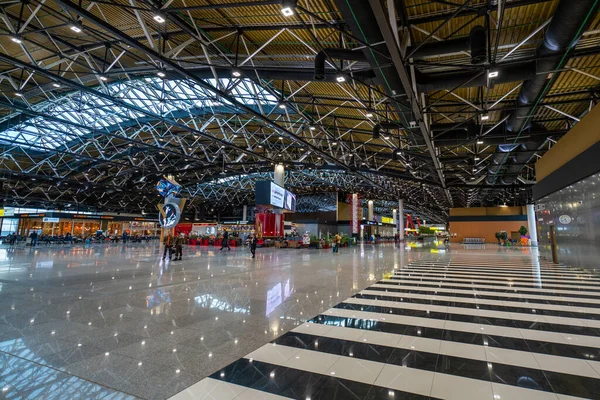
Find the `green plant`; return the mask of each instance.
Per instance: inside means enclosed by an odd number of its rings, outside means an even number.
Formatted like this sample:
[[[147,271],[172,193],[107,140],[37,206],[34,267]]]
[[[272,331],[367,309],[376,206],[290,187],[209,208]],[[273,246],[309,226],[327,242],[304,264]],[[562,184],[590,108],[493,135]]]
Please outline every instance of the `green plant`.
[[[311,234],[310,237],[310,243],[318,243],[319,240],[317,236],[313,234]]]
[[[501,238],[501,234],[500,232],[496,232],[495,235],[496,240],[497,238],[498,244],[500,244]]]
[[[500,235],[501,240],[506,244],[507,238],[508,240],[508,236],[506,232],[506,231],[502,231]]]
[[[519,229],[519,232],[521,236],[525,236],[528,232],[527,228],[525,226],[521,226]]]
[[[430,235],[435,234],[435,231],[433,230],[429,227],[423,226],[419,226],[419,234],[424,235]]]

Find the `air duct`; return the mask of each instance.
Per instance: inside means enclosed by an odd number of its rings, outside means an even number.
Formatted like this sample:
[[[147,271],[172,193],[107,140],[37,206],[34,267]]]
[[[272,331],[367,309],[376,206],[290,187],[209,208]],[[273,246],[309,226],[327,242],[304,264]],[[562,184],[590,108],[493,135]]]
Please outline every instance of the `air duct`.
[[[346,49],[326,48],[318,53],[315,57],[314,80],[319,81],[324,81],[326,76],[325,71],[325,62],[327,57],[334,59],[357,61],[362,61],[366,62],[367,60],[363,52],[359,51],[354,51]]]
[[[563,56],[570,46],[575,46],[584,31],[591,21],[597,7],[598,0],[582,0],[577,2],[576,7],[570,0],[561,0],[549,25],[542,42],[536,51],[536,55],[541,57],[536,61],[536,75],[524,82],[517,98],[517,104],[518,108],[511,113],[506,123],[506,129],[518,135],[524,130],[528,117],[533,111],[534,105],[543,94],[545,86],[555,70],[560,66]],[[494,155],[486,179],[487,184],[493,184],[498,180],[497,176],[505,163],[509,161],[506,171],[510,175],[502,179],[501,183],[511,183],[515,181],[519,173],[544,141],[539,141],[520,145],[510,144],[499,146]],[[520,146],[519,153],[513,155],[509,154]]]
[[[419,59],[469,51],[471,54],[471,64],[480,64],[486,61],[487,49],[487,44],[485,32],[485,27],[478,25],[471,29],[469,36],[461,38],[428,43],[421,45],[412,46],[407,49],[406,54],[410,54],[410,58]]]

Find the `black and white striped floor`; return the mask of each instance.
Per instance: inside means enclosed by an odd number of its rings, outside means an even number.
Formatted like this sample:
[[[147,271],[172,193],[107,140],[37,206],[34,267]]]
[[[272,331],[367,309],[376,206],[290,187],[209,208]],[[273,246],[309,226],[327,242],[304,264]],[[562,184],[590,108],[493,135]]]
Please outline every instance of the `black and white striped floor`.
[[[374,399],[454,399],[458,400],[517,399],[600,399],[600,276],[561,266],[538,265],[530,261],[491,256],[481,260],[459,255],[449,261],[413,263],[314,318],[178,394],[176,399],[299,399],[303,400]]]

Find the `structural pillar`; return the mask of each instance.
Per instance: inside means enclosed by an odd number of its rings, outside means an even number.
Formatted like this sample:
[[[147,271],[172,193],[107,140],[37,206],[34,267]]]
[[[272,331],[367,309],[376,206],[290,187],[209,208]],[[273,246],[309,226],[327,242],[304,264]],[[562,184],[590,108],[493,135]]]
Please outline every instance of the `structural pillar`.
[[[243,205],[242,216],[242,221],[247,221],[247,205]]]
[[[356,236],[360,233],[360,225],[358,209],[358,194],[353,192],[352,197],[352,201],[351,205],[352,209],[351,211],[352,234]]]
[[[274,175],[274,183],[282,187],[284,187],[284,179],[285,169],[283,164],[277,164],[276,166],[275,164]]]
[[[394,234],[396,234],[398,230],[397,227],[398,226],[397,211],[396,209],[393,209],[393,218],[392,216],[394,227]]]
[[[403,200],[399,200],[398,203],[398,228],[399,240],[402,241],[404,240],[404,232],[405,234],[404,227],[404,215]]]
[[[529,204],[525,207],[527,207],[528,229],[530,237],[530,245],[536,247],[538,246],[536,223],[534,204]]]
[[[373,221],[374,217],[373,212],[373,202],[374,201],[370,200],[368,202],[368,215],[367,219],[370,221]]]

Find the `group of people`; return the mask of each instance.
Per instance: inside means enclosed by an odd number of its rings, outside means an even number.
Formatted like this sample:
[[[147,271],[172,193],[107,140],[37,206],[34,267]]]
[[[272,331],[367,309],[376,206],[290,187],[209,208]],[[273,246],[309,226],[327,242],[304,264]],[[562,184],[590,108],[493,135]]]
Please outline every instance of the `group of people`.
[[[163,244],[164,248],[162,260],[165,260],[168,253],[169,260],[178,261],[182,261],[183,245],[186,240],[185,236],[182,232],[174,237],[170,232],[164,237]],[[249,243],[248,244],[253,258],[255,258],[256,251],[258,240],[257,236],[254,234],[248,239]],[[231,249],[229,245],[229,233],[225,230],[223,233],[220,251],[226,248],[230,251]],[[175,250],[175,258],[172,260],[172,254]]]
[[[173,259],[172,258],[173,247],[175,250],[175,257],[173,261],[182,261],[182,250],[185,239],[185,234],[181,233],[175,237],[169,233],[164,239],[163,243],[164,245],[164,250],[162,259],[165,260],[168,252],[169,260]]]

